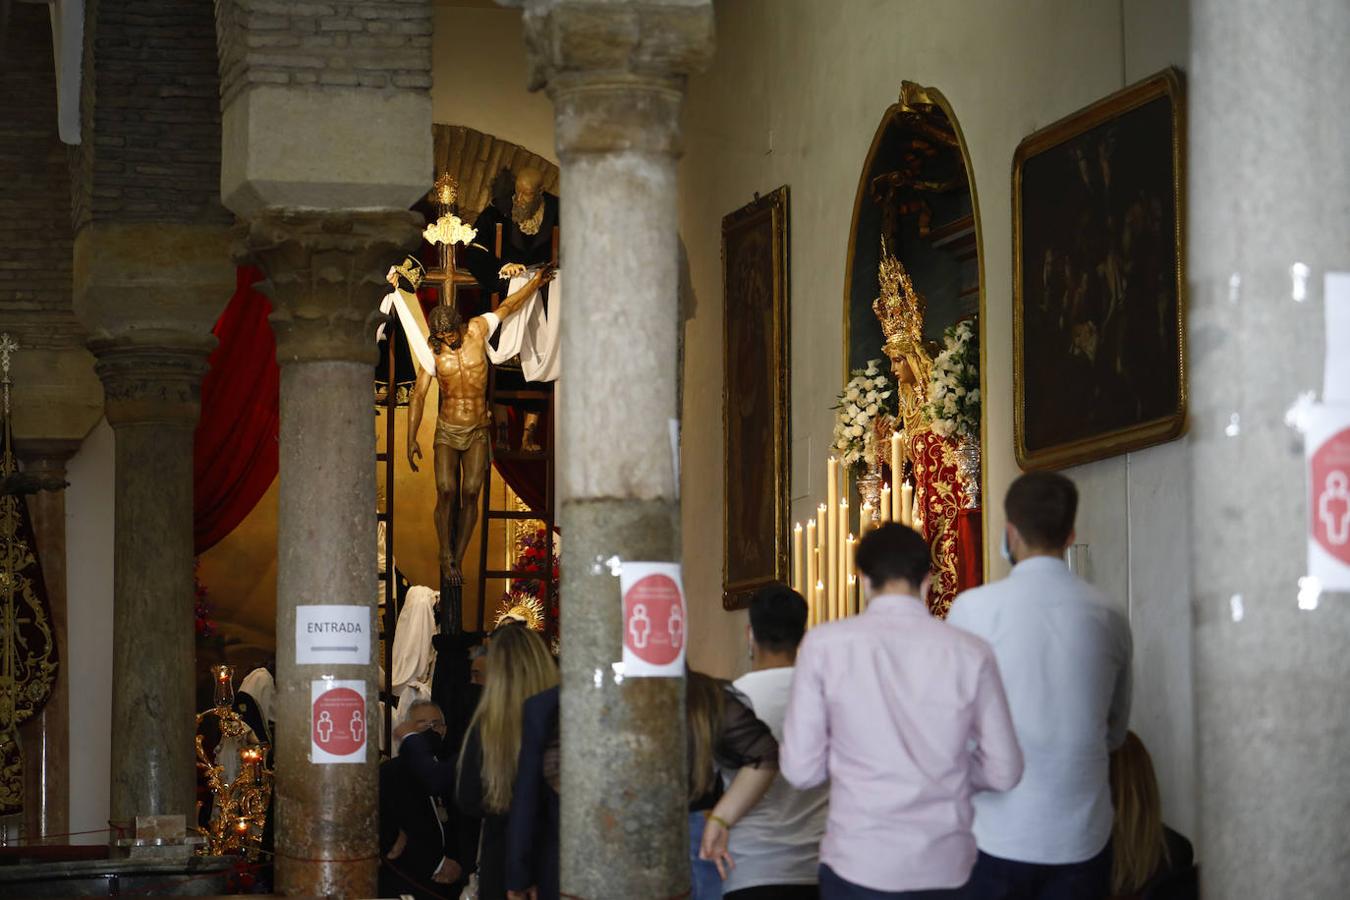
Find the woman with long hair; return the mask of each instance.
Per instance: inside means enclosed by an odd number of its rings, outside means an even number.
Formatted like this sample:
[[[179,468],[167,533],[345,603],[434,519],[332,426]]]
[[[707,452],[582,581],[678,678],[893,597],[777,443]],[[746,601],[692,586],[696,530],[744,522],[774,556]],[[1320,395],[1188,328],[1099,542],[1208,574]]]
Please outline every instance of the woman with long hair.
[[[1131,731],[1122,745],[1110,757],[1110,787],[1115,813],[1112,836],[1112,896],[1123,899],[1143,896],[1173,875],[1191,869],[1194,849],[1185,837],[1165,826],[1162,819],[1159,787],[1149,753],[1137,735]],[[1194,890],[1188,893],[1178,884],[1178,893],[1168,893],[1169,897],[1196,897]]]
[[[487,653],[483,692],[468,727],[459,757],[456,781],[456,803],[464,813],[484,819],[478,852],[478,896],[484,900],[505,900],[505,881],[507,824],[522,735],[522,708],[526,699],[559,683],[558,667],[541,636],[522,625],[510,624],[495,631]]]
[[[713,900],[722,896],[722,882],[734,863],[727,849],[730,829],[768,791],[777,772],[778,746],[768,726],[756,718],[745,697],[727,683],[695,671],[687,670],[686,703],[690,789],[690,831],[692,900]],[[737,772],[723,792],[722,772]]]

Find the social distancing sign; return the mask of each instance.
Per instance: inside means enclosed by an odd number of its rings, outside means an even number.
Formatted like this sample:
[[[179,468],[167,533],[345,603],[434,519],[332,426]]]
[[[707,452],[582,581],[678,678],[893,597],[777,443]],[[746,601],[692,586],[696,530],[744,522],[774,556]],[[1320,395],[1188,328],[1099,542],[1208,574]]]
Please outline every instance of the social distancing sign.
[[[312,681],[311,736],[310,762],[318,764],[349,763],[361,763],[365,761],[368,735],[368,726],[364,681],[318,679]]]
[[[683,675],[687,640],[687,612],[682,586],[680,565],[675,563],[625,562],[620,574],[624,629],[623,660],[625,677],[679,677]]]

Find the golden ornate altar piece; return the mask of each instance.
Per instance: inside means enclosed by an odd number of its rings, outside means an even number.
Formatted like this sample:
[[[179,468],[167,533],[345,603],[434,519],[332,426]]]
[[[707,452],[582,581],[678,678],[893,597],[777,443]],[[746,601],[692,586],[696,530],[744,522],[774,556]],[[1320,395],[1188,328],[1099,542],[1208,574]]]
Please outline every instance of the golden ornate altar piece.
[[[220,732],[220,740],[215,757],[206,751],[203,734],[197,733],[195,740],[198,767],[204,774],[214,802],[208,826],[199,830],[207,840],[199,854],[212,856],[243,855],[252,860],[258,859],[262,851],[262,839],[272,792],[274,772],[266,764],[268,745],[259,741],[251,728],[233,708],[232,666],[213,666],[216,690],[214,707],[197,714],[196,721],[199,730],[205,719],[216,718]],[[238,767],[229,774],[222,751],[237,756]]]

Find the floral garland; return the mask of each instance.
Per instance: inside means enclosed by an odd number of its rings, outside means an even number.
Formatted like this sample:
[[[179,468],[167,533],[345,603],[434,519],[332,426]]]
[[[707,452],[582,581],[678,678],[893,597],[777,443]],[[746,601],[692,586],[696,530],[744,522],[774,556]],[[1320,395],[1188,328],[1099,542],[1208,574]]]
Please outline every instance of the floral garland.
[[[845,468],[864,468],[875,454],[876,436],[875,422],[883,415],[893,415],[895,392],[890,378],[883,372],[881,359],[873,359],[868,362],[865,368],[852,371],[850,380],[838,396],[834,409],[838,410],[834,428],[831,450],[841,461]]]
[[[540,527],[531,535],[520,537],[518,545],[519,553],[516,569],[524,576],[537,575],[548,571],[551,583],[549,608],[543,611],[545,627],[556,629],[560,608],[559,601],[559,586],[560,574],[558,556],[552,552],[547,529]],[[501,602],[508,608],[531,600],[537,605],[542,606],[543,580],[529,580],[522,577],[513,580],[512,591],[502,593]]]
[[[959,436],[965,438],[977,437],[980,431],[981,409],[978,332],[973,320],[967,319],[948,327],[944,333],[944,348],[935,359],[929,386],[929,401],[926,412],[934,432],[943,437]]]

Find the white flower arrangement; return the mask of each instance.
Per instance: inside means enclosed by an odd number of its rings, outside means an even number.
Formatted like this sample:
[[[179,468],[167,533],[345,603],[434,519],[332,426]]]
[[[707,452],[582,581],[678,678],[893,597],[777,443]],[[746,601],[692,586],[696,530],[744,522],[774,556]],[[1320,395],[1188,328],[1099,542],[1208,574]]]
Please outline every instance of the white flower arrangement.
[[[425,228],[423,234],[425,240],[430,243],[450,245],[458,243],[466,245],[472,242],[476,236],[476,229],[460,220],[456,215],[449,213],[443,215],[435,222]]]
[[[929,384],[927,414],[934,432],[943,437],[978,438],[980,432],[981,410],[978,334],[974,320],[964,320],[946,328],[944,335],[944,348],[935,359]]]
[[[852,371],[850,380],[838,396],[834,407],[837,411],[831,450],[845,467],[866,467],[873,452],[876,439],[875,423],[879,415],[893,413],[894,388],[879,359],[869,360],[865,368]]]

